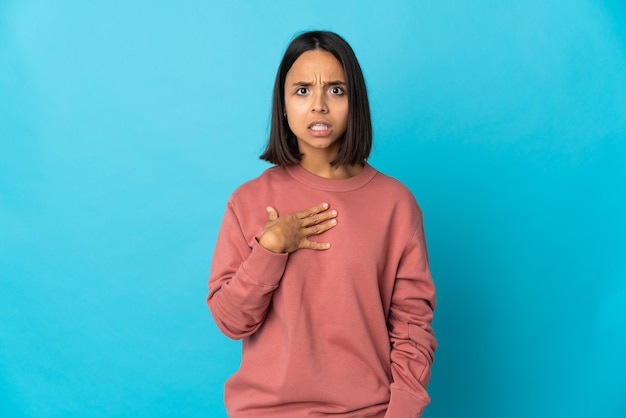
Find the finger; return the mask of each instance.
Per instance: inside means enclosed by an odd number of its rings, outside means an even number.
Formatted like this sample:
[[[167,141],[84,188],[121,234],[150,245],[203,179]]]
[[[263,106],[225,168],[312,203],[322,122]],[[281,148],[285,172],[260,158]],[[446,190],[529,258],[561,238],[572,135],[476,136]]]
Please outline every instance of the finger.
[[[337,220],[335,219],[331,219],[331,220],[321,223],[316,224],[307,228],[304,230],[305,236],[308,236],[320,234],[336,226],[337,224]]]
[[[271,221],[275,221],[277,218],[278,220],[278,214],[276,210],[273,207],[269,206],[265,208],[268,213],[268,220]]]
[[[333,218],[337,217],[337,213],[336,209],[331,211],[328,211],[310,216],[301,220],[301,226],[307,227],[318,224]]]
[[[329,207],[328,203],[323,203],[299,212],[296,212],[295,214],[297,218],[302,219],[315,215],[324,211],[328,209]]]
[[[301,245],[300,248],[304,248],[316,250],[326,250],[330,248],[332,244],[325,242],[321,242],[306,240],[304,240]]]

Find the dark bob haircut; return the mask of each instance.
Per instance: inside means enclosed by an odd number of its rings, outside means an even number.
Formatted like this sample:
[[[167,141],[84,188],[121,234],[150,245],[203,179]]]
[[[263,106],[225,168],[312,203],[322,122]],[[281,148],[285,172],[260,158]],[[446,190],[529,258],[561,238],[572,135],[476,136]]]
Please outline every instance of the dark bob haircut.
[[[348,118],[346,131],[341,140],[339,152],[330,165],[334,166],[362,164],[369,156],[372,145],[372,128],[368,96],[362,71],[354,52],[348,43],[341,37],[335,33],[323,31],[312,31],[303,33],[294,38],[286,50],[278,69],[273,91],[271,125],[268,143],[260,158],[280,166],[286,166],[298,164],[301,158],[296,137],[290,129],[285,115],[284,87],[287,74],[294,63],[304,52],[312,50],[323,50],[333,54],[342,65],[346,81],[346,86],[348,98]]]

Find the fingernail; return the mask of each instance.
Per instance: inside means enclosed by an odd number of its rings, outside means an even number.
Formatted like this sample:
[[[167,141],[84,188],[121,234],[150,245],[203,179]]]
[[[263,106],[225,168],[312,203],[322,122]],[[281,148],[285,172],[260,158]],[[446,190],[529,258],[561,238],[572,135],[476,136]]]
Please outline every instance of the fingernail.
[[[328,203],[324,203],[322,204],[323,208],[328,208],[329,207]]]

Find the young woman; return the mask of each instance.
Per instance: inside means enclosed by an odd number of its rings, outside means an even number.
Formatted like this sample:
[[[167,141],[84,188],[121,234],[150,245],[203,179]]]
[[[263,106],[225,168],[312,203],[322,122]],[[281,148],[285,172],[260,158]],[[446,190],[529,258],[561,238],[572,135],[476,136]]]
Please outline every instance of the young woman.
[[[379,172],[366,162],[371,148],[372,134],[368,100],[362,71],[351,47],[335,33],[315,31],[301,34],[290,43],[279,66],[274,88],[270,139],[262,158],[276,165],[239,187],[229,198],[212,262],[207,303],[219,328],[229,337],[243,340],[241,366],[225,384],[225,405],[232,418],[296,418],[308,416],[418,418],[430,400],[426,392],[436,342],[431,325],[435,303],[435,290],[429,268],[421,212],[411,192],[398,181]]]

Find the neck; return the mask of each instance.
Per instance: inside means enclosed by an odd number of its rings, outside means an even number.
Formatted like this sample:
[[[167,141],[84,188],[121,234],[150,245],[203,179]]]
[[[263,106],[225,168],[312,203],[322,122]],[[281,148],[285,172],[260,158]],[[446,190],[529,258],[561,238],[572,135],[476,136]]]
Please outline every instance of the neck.
[[[304,169],[320,177],[332,179],[346,179],[355,176],[362,170],[363,166],[362,164],[352,165],[332,166],[327,160],[318,161],[308,158],[303,154],[300,164]]]

